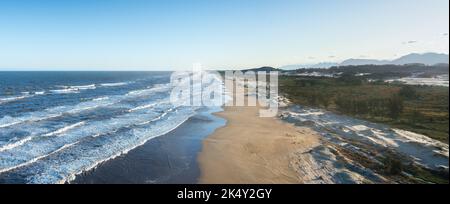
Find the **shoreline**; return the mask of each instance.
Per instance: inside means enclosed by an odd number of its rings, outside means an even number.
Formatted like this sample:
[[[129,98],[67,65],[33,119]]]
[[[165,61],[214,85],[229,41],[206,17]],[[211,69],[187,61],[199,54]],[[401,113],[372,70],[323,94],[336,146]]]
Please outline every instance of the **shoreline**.
[[[226,125],[215,130],[214,133],[203,140],[203,147],[198,156],[198,161],[201,174],[200,173],[199,183],[204,184],[237,183],[235,184],[272,184],[277,183],[282,184],[309,183],[309,178],[302,177],[296,170],[296,164],[295,155],[299,152],[306,152],[315,147],[320,146],[320,138],[316,132],[306,127],[297,127],[293,124],[288,123],[283,121],[277,117],[267,118],[262,118],[258,116],[259,106],[252,107],[246,106],[241,107],[233,106],[224,106],[222,112],[214,113],[215,115],[225,119],[227,121]]]
[[[211,134],[217,128],[225,125],[225,120],[214,115],[214,113],[223,110],[214,108],[212,109],[203,109],[175,129],[164,135],[151,139],[144,144],[131,150],[127,153],[102,163],[90,170],[77,175],[74,180],[68,183],[81,184],[101,183],[124,184],[138,183],[155,184],[189,184],[196,183],[200,174],[199,166],[197,162],[197,155],[201,150],[203,139]]]

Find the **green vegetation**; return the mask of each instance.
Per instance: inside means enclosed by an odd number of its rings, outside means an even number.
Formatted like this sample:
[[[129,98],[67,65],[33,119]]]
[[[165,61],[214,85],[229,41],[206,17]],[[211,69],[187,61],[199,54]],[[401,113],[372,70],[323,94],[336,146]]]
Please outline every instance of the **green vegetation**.
[[[286,76],[280,77],[280,92],[286,95],[293,103],[313,107],[323,108],[338,113],[344,114],[374,122],[387,124],[393,127],[407,130],[418,133],[423,134],[448,144],[449,140],[449,111],[448,107],[449,95],[449,91],[448,87],[427,86],[417,86],[385,83],[381,81],[369,82],[363,77],[357,77],[351,72],[344,73],[338,78],[314,77]]]

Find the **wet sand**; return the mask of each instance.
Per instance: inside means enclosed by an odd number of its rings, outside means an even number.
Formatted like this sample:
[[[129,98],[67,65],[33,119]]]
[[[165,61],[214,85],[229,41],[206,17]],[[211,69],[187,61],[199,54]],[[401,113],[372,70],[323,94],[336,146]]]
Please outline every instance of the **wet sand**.
[[[275,117],[271,118],[263,118],[259,117],[259,107],[250,107],[246,106],[242,107],[231,106],[229,107],[224,107],[224,111],[215,114],[226,119],[228,123],[223,127],[218,129],[210,136],[203,141],[203,148],[198,158],[201,172],[199,183],[209,183],[262,184],[305,183],[304,178],[298,174],[292,164],[295,164],[295,154],[299,152],[306,152],[310,149],[319,145],[319,135],[309,128],[296,127],[293,125],[282,121]]]
[[[69,183],[92,184],[157,184],[188,184],[197,183],[200,172],[197,162],[197,154],[201,151],[203,139],[212,133],[217,128],[225,125],[225,120],[211,114],[215,112],[222,110],[214,108],[200,111],[194,116],[174,130],[167,134],[150,140],[145,144],[134,149],[125,154],[101,164],[96,168],[78,175],[75,180]]]

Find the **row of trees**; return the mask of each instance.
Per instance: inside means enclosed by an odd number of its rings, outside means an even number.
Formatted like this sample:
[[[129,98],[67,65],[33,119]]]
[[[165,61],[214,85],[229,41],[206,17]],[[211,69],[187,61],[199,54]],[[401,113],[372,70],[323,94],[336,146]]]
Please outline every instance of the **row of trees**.
[[[303,102],[310,106],[328,109],[330,105],[334,104],[336,109],[337,110],[343,113],[358,115],[366,115],[384,117],[389,117],[393,119],[398,119],[404,108],[404,100],[416,97],[417,95],[414,89],[408,86],[404,86],[399,92],[394,94],[381,96],[377,95],[369,96],[354,95],[347,93],[337,95],[337,96],[324,90],[323,91],[317,90],[313,90],[297,92],[297,94],[300,94],[304,101]]]
[[[402,97],[397,94],[387,98],[367,98],[369,99],[355,97],[343,96],[338,96],[335,101],[336,106],[337,110],[344,113],[348,113],[358,115],[384,116],[388,116],[393,119],[397,119],[403,111],[404,107],[404,101]]]
[[[418,94],[413,86],[403,86],[399,89],[396,87],[383,84],[379,85],[364,85],[361,80],[353,75],[344,74],[339,78],[303,78],[291,80],[282,80],[284,86],[282,90],[290,95],[295,102],[313,107],[318,107],[328,109],[333,109],[342,113],[347,114],[374,117],[388,117],[394,119],[398,119],[404,111],[404,101],[413,101],[418,99]]]

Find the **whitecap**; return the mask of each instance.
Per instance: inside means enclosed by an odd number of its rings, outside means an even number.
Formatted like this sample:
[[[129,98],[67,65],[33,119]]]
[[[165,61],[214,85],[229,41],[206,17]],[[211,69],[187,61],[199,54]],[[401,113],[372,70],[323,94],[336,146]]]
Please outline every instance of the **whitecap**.
[[[81,126],[85,124],[85,121],[83,121],[70,125],[67,126],[59,129],[55,131],[48,133],[42,136],[53,136],[61,134],[67,131],[77,127]]]
[[[86,85],[74,86],[70,86],[70,88],[72,88],[80,90],[95,89],[96,89],[96,85],[94,84],[89,84],[91,85]]]
[[[103,83],[99,85],[105,87],[109,87],[122,86],[127,85],[130,83],[128,82],[120,82],[116,83]]]
[[[17,96],[2,98],[0,98],[0,104],[5,103],[11,102],[23,99],[30,97],[32,96],[28,94],[23,94],[25,95]]]
[[[97,98],[94,98],[93,101],[100,101],[109,99],[109,97],[101,97]]]
[[[7,150],[9,150],[22,145],[29,141],[34,137],[30,136],[27,136],[29,137],[26,137],[15,142],[11,143],[5,145],[0,147],[0,152]]]
[[[182,112],[171,114],[170,116],[166,115],[165,119],[157,122],[148,124],[148,126],[132,128],[129,131],[117,134],[113,137],[109,135],[105,135],[91,139],[96,141],[89,141],[81,142],[77,145],[74,145],[59,152],[39,161],[26,169],[34,172],[34,169],[39,169],[39,174],[34,174],[28,178],[28,183],[63,183],[68,182],[74,179],[76,175],[94,168],[103,162],[110,160],[127,153],[131,150],[146,143],[148,141],[156,137],[161,136],[175,129],[185,122],[194,114],[193,110],[183,109]],[[69,155],[83,155],[82,157]]]
[[[157,112],[149,111],[147,112],[140,112],[139,114],[131,113],[118,116],[107,120],[99,121],[94,121],[84,124],[83,122],[64,127],[61,128],[51,133],[44,134],[43,137],[34,137],[32,140],[20,145],[17,145],[13,148],[6,149],[0,153],[0,173],[28,165],[46,157],[42,155],[48,155],[65,144],[73,143],[87,137],[97,136],[114,133],[121,128],[128,128],[137,124],[141,124],[147,121],[151,118],[155,119],[156,118],[161,119]],[[58,134],[58,137],[47,137],[50,136],[54,136]],[[82,127],[74,128],[82,125]]]
[[[46,109],[42,111],[32,112],[26,113],[20,116],[16,117],[5,116],[2,118],[0,118],[0,128],[8,127],[19,124],[25,122],[35,122],[61,116],[66,113],[71,114],[78,113],[84,111],[90,110],[101,107],[106,107],[120,102],[124,100],[136,97],[141,97],[151,95],[158,92],[168,91],[169,85],[165,86],[161,85],[156,87],[148,89],[144,89],[135,91],[131,91],[125,95],[106,96],[91,100],[92,101],[82,102],[76,105],[70,106],[62,106],[51,108]],[[67,89],[63,89],[60,93],[68,93]],[[69,89],[69,91],[74,91],[72,90]]]
[[[73,88],[66,88],[64,89],[50,90],[50,92],[57,94],[64,94],[75,93],[79,93],[79,89]]]
[[[129,110],[128,111],[128,112],[132,112],[140,110],[149,108],[153,107],[159,103],[152,103],[150,104],[144,105],[133,108]]]

